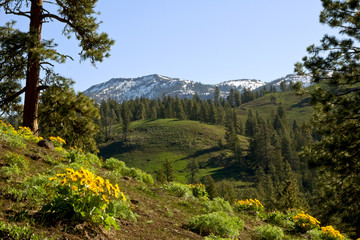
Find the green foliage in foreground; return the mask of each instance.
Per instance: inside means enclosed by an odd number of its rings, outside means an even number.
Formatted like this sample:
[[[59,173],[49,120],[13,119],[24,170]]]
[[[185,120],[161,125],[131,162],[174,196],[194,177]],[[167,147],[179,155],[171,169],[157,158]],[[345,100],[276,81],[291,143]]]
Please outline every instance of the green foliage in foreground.
[[[212,233],[219,236],[223,237],[227,237],[234,238],[239,235],[239,231],[243,229],[244,221],[237,217],[231,217],[223,212],[215,212],[196,216],[188,220],[188,225],[189,229],[197,232],[201,235],[208,235]]]
[[[263,225],[265,226],[260,226],[254,229],[258,240],[279,240],[283,239],[284,235],[283,231],[280,227],[268,225]]]
[[[152,185],[154,184],[154,181],[152,176],[140,170],[135,168],[131,168],[127,167],[123,161],[120,161],[114,158],[110,158],[106,160],[103,167],[112,171],[107,174],[111,178],[117,178],[125,176],[128,176],[133,178],[140,182],[141,182]]]
[[[49,240],[53,238],[49,238],[41,237],[33,233],[30,227],[24,226],[26,227],[22,227],[10,224],[6,224],[5,222],[1,221],[0,222],[0,239],[5,239],[24,240],[36,240],[45,239]]]
[[[320,207],[318,213],[328,222],[341,225],[348,229],[352,228],[354,237],[360,238],[360,189],[359,185],[360,179],[360,137],[359,133],[360,123],[359,118],[360,104],[360,58],[358,54],[360,35],[359,23],[360,2],[356,0],[341,1],[337,0],[322,0],[323,9],[320,15],[320,22],[338,30],[339,34],[334,36],[324,35],[319,46],[312,45],[307,48],[309,56],[303,57],[303,63],[296,63],[296,71],[300,74],[304,73],[304,68],[312,75],[313,81],[319,83],[314,91],[310,92],[315,111],[311,122],[321,139],[305,149],[305,153],[311,160],[312,165],[317,166],[322,174],[318,182],[320,183],[318,198]],[[300,86],[298,92],[303,92]]]

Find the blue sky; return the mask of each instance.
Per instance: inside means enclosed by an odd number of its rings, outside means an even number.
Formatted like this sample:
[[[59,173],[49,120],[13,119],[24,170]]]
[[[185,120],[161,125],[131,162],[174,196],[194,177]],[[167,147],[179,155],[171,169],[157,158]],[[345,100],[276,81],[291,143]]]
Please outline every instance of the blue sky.
[[[88,62],[80,62],[77,54],[80,50],[75,39],[68,40],[61,36],[62,24],[49,23],[43,26],[43,39],[54,38],[59,45],[59,51],[72,56],[74,61],[69,60],[66,64],[56,66],[57,72],[76,81],[75,90],[82,91],[93,85],[118,77],[137,77],[155,73],[167,76],[213,84],[228,80],[247,78],[270,81],[293,72],[294,64],[306,55],[306,47],[314,43],[318,44],[322,36],[331,30],[328,27],[319,23],[319,14],[322,9],[320,0],[212,0],[99,0],[96,10],[102,12],[98,19],[103,21],[100,30],[108,33],[116,42],[112,49],[110,58],[106,59],[95,68]],[[5,16],[1,11],[0,16],[0,26],[10,19],[17,20],[20,28],[27,28],[27,20],[17,16]]]

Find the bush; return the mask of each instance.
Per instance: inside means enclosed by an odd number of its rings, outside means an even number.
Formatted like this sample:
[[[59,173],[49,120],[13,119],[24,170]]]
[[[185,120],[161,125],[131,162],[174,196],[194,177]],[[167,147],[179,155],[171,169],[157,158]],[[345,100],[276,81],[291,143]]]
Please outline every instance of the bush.
[[[212,199],[214,200],[204,202],[205,211],[208,212],[212,212],[221,211],[229,213],[232,213],[233,211],[233,210],[229,202],[224,200],[223,198],[218,197],[216,198]]]
[[[272,211],[267,214],[266,220],[270,223],[277,225],[278,225],[285,228],[289,231],[293,231],[295,227],[295,223],[293,221],[292,215],[291,213],[287,214],[279,211]]]
[[[196,232],[202,235],[208,235],[213,234],[217,235],[221,237],[227,237],[234,238],[239,235],[239,231],[243,229],[244,223],[240,218],[236,217],[229,217],[226,213],[222,212],[214,212],[207,214],[199,215],[192,218],[188,221],[188,226],[191,230]]]
[[[309,234],[311,240],[322,240],[321,234],[322,234],[321,230],[317,229],[311,229],[313,230],[309,230],[307,233]]]
[[[4,223],[6,222],[0,221],[0,239],[12,239],[16,240],[31,239],[40,239],[39,236],[36,235],[32,233],[31,229],[28,227],[22,227],[10,224],[8,224]]]
[[[247,199],[245,200],[241,200],[235,201],[235,205],[234,206],[235,210],[239,212],[242,211],[246,210],[247,211],[263,211],[264,209],[264,208],[260,201],[256,199]]]
[[[56,219],[66,218],[67,217],[84,220],[89,220],[95,223],[100,223],[109,229],[112,225],[118,230],[118,225],[113,216],[113,215],[118,212],[115,202],[119,197],[124,203],[128,202],[125,196],[120,190],[117,184],[113,185],[107,180],[105,180],[99,176],[95,176],[92,172],[83,169],[76,171],[68,167],[65,174],[58,174],[54,177],[50,178],[51,183],[49,187],[54,190],[55,198],[49,203],[44,206],[42,210],[45,214],[55,214]]]
[[[187,199],[193,196],[192,189],[187,185],[175,182],[172,182],[164,185],[164,189],[165,189],[173,194],[177,197],[182,197],[186,199]]]
[[[284,238],[284,234],[282,229],[280,227],[268,225],[263,225],[265,226],[260,226],[255,228],[255,232],[257,239],[262,240],[280,240]]]
[[[208,192],[207,194],[206,189],[204,185],[200,183],[198,184],[191,184],[187,185],[190,186],[192,188],[193,196],[199,198],[203,197],[208,198]]]
[[[117,174],[115,175],[122,176],[128,176],[133,178],[140,182],[147,183],[145,184],[153,185],[154,181],[151,175],[144,172],[138,169],[132,168],[128,168],[123,161],[120,161],[114,158],[110,158],[105,161],[105,162],[103,166],[107,169],[111,170]]]
[[[293,219],[295,223],[295,230],[301,233],[304,233],[312,229],[319,228],[320,226],[319,227],[320,222],[315,218],[311,216],[303,211],[302,212],[297,214]]]
[[[27,160],[24,156],[9,152],[5,155],[5,160],[8,165],[1,168],[1,172],[3,176],[11,181],[14,176],[19,175],[25,171],[28,167],[28,163],[29,164]]]

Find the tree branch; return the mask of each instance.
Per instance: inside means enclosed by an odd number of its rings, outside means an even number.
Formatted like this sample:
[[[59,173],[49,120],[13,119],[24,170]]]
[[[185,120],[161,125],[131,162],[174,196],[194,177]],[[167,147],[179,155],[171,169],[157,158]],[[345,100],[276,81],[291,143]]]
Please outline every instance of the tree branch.
[[[18,11],[18,12],[8,9],[6,9],[5,12],[5,14],[12,14],[22,16],[24,16],[30,19],[30,15],[26,15],[30,13],[28,12],[24,12]]]
[[[2,107],[6,104],[12,101],[23,93],[25,92],[26,88],[25,86],[24,88],[19,91],[11,96],[1,101],[0,102],[0,107]]]

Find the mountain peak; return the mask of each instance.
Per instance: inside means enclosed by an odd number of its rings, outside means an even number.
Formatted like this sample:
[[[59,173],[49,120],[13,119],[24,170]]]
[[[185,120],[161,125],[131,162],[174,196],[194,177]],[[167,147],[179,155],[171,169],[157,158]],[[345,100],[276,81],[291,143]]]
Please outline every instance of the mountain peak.
[[[118,101],[134,99],[137,97],[144,97],[152,99],[161,98],[164,94],[181,98],[192,98],[195,92],[203,99],[213,98],[213,94],[216,86],[218,86],[222,96],[227,96],[232,87],[242,92],[245,89],[249,89],[253,91],[269,85],[273,85],[277,88],[284,79],[287,82],[291,81],[295,82],[300,81],[306,84],[310,83],[310,76],[299,76],[294,74],[290,74],[285,77],[275,80],[269,83],[265,83],[256,79],[241,79],[224,81],[218,84],[204,84],[197,82],[164,76],[159,74],[153,74],[135,78],[113,78],[106,82],[92,86],[85,91],[85,95],[89,96],[99,102],[103,99],[111,98]]]

